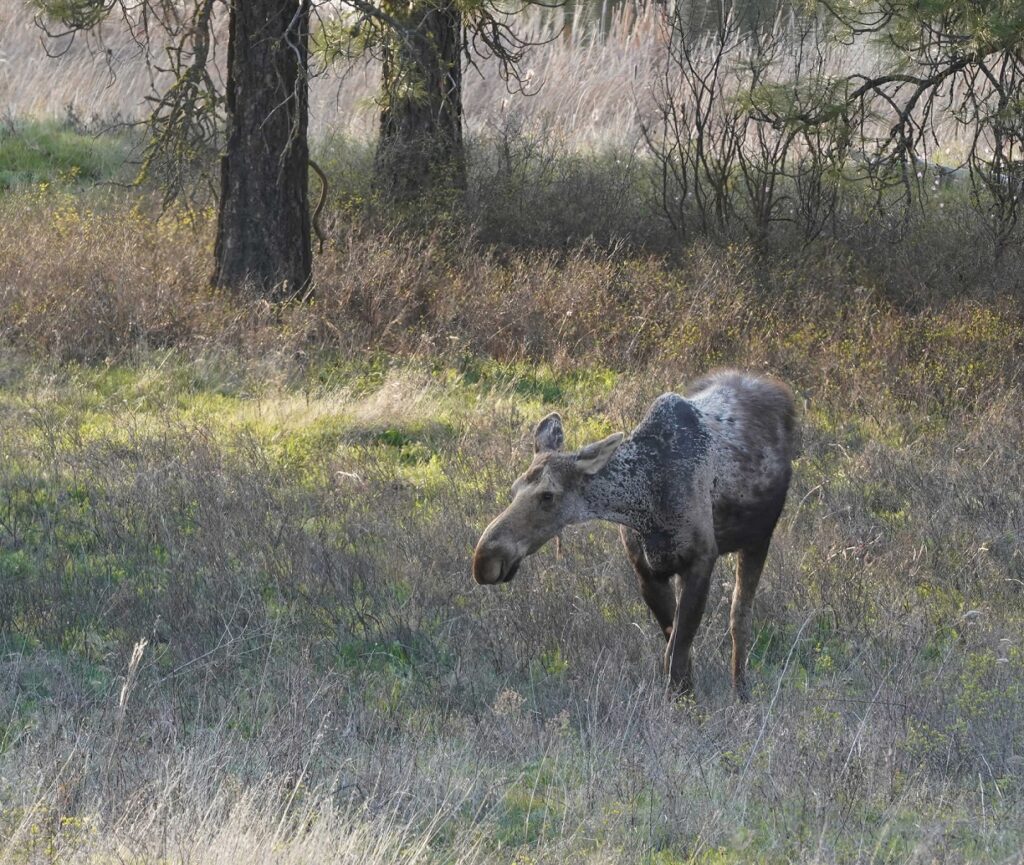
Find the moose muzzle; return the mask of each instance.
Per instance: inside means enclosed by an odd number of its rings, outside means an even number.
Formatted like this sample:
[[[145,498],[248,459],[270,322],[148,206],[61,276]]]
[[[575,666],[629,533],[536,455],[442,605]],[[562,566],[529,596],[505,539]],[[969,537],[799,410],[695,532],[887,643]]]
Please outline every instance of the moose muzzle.
[[[521,559],[517,558],[507,558],[500,550],[484,548],[481,544],[474,553],[472,570],[475,581],[479,584],[487,585],[510,581],[518,570]]]

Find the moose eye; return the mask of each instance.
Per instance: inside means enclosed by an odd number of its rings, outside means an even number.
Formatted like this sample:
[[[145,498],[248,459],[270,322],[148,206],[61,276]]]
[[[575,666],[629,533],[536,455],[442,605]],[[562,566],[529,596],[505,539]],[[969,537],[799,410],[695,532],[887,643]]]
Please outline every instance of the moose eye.
[[[545,505],[553,503],[554,498],[554,494],[550,491],[544,491],[540,493],[539,499],[541,503]]]

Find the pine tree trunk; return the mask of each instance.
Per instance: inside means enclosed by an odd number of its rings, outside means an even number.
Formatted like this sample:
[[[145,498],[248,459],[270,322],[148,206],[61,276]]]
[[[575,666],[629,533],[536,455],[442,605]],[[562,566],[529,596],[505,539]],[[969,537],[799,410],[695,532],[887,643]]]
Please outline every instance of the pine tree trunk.
[[[465,184],[465,160],[462,135],[462,16],[453,0],[415,0],[401,20],[406,25],[404,33],[393,34],[385,47],[382,76],[382,104],[376,164],[378,182],[385,195],[396,201],[406,201],[427,193],[462,189]]]
[[[310,0],[233,0],[230,7],[227,94],[228,139],[221,166],[221,186],[215,251],[216,267],[212,280],[216,286],[235,290],[248,286],[275,300],[286,299],[305,289],[311,279],[312,261],[308,191],[308,95],[307,64]]]

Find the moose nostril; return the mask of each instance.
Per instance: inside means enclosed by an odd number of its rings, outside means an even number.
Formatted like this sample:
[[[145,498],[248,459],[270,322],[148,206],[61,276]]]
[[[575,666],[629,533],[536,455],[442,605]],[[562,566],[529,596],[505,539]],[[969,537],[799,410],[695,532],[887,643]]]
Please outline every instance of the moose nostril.
[[[503,574],[501,577],[501,582],[509,582],[516,574],[518,570],[520,562],[518,560],[513,562]]]

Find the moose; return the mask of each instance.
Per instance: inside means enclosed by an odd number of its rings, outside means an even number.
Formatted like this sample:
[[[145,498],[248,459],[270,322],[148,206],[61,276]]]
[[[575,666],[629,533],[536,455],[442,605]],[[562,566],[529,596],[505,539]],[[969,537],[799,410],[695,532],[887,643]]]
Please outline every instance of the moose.
[[[557,412],[545,416],[534,429],[535,453],[529,469],[513,483],[511,504],[486,527],[475,548],[471,570],[478,584],[497,584],[513,579],[522,561],[569,525],[600,518],[617,524],[628,557],[635,570],[641,594],[667,639],[663,665],[675,693],[688,694],[693,686],[691,647],[705,610],[713,567],[719,554],[738,554],[730,617],[733,686],[740,700],[750,699],[746,668],[752,636],[752,605],[775,527],[785,503],[796,449],[796,413],[792,391],[778,380],[724,369],[699,380],[683,395],[669,392],[658,397],[628,438],[621,431],[573,452],[565,452],[562,419]]]

